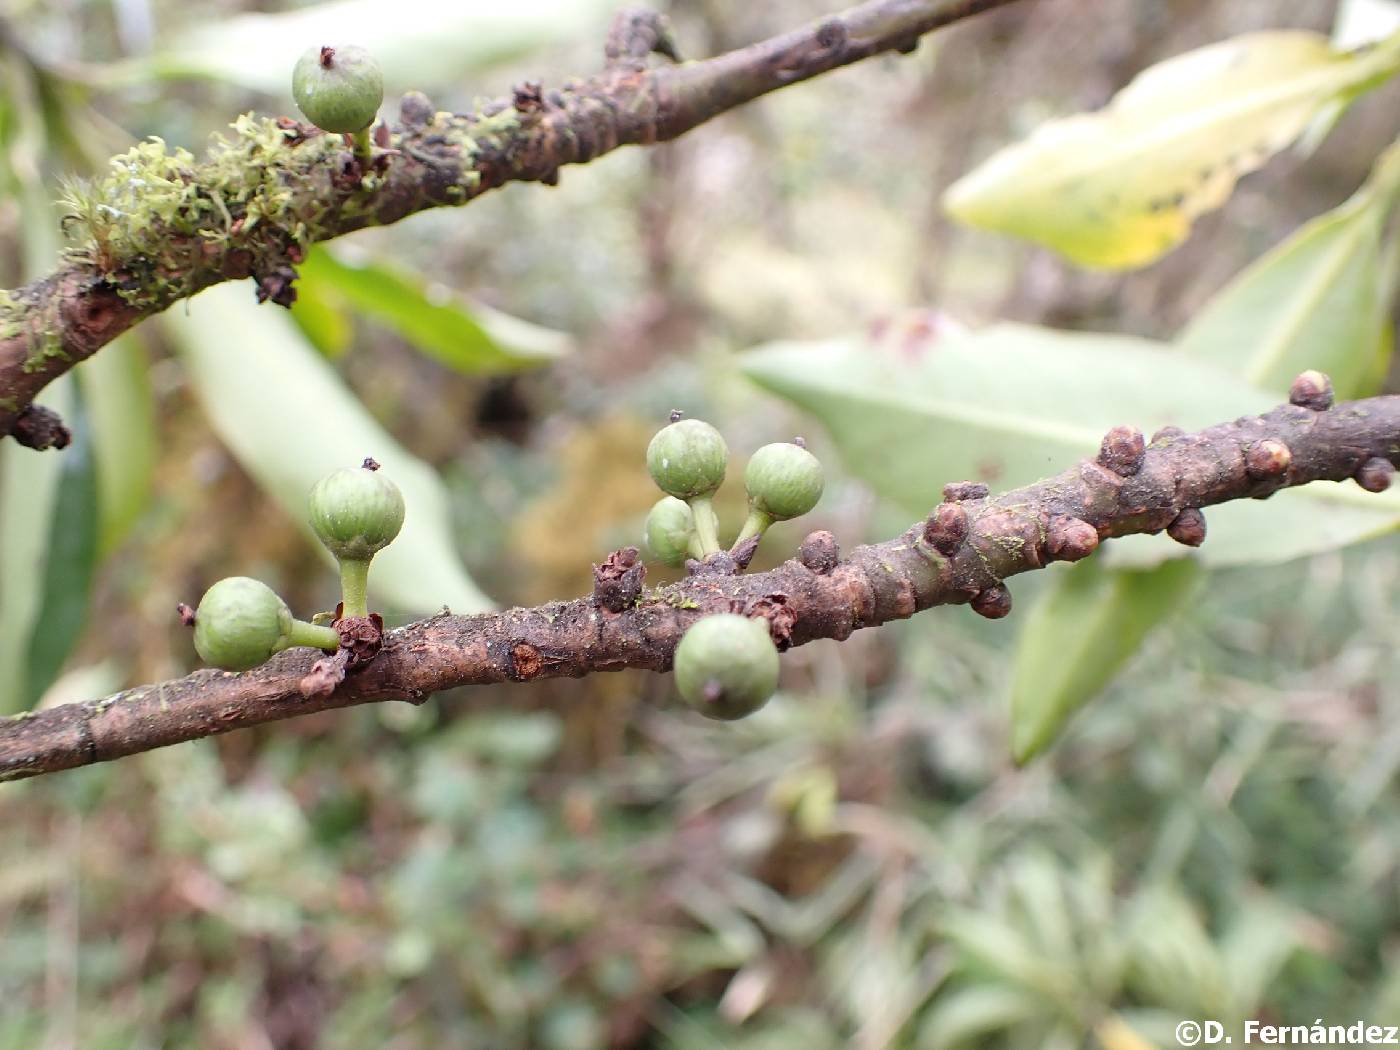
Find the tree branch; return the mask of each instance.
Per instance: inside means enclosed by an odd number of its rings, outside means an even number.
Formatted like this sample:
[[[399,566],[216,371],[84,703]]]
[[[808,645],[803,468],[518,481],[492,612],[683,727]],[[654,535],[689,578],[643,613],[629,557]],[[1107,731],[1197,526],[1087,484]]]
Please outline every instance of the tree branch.
[[[1164,531],[1191,547],[1203,541],[1206,527],[1198,508],[1244,498],[1263,498],[1284,487],[1354,478],[1372,492],[1386,488],[1400,458],[1400,396],[1378,397],[1331,407],[1330,386],[1319,373],[1304,373],[1292,386],[1289,405],[1189,435],[1168,427],[1146,445],[1140,432],[1124,426],[1109,431],[1099,455],[1049,479],[991,498],[981,484],[953,483],[929,518],[889,542],[856,548],[842,561],[830,533],[812,533],[797,558],[771,571],[749,575],[700,575],[640,596],[621,612],[612,612],[620,580],[640,581],[633,550],[613,555],[596,571],[596,594],[590,598],[467,618],[444,614],[393,631],[380,654],[327,697],[305,700],[298,687],[318,653],[305,649],[287,651],[260,668],[241,674],[204,670],[176,680],[0,721],[0,780],[12,780],[108,760],[172,744],[331,708],[388,700],[420,702],[432,692],[462,685],[520,681],[637,668],[665,671],[682,632],[701,615],[731,609],[766,618],[779,647],[836,638],[938,605],[968,603],[983,616],[1000,617],[1011,610],[1005,578],[1051,563],[1088,557],[1105,537]]]
[[[605,72],[554,91],[530,83],[468,115],[439,112],[416,91],[404,96],[398,124],[377,129],[378,156],[368,172],[360,168],[345,140],[294,121],[239,118],[233,138],[220,141],[204,163],[153,139],[114,161],[112,174],[74,197],[70,222],[83,237],[64,265],[46,277],[0,297],[0,435],[28,436],[14,423],[45,385],[145,318],[215,283],[254,276],[260,296],[290,306],[296,267],[310,244],[438,206],[463,204],[496,187],[515,181],[556,182],[561,166],[584,163],[624,145],[669,141],[726,111],[772,91],[883,52],[912,50],[922,34],[1016,0],[870,0],[819,23],[704,61],[647,70],[646,52],[674,50],[661,22],[629,11],[609,39]]]

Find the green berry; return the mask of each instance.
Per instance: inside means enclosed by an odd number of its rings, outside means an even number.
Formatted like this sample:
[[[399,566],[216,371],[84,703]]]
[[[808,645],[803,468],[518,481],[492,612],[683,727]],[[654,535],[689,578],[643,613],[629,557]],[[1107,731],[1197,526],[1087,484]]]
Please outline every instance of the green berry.
[[[806,448],[794,443],[775,443],[761,447],[751,457],[745,470],[745,483],[751,506],[778,522],[807,514],[819,502],[824,486],[824,473],[820,462]]]
[[[707,616],[693,624],[682,638],[675,652],[674,667],[677,689],[691,707],[707,717],[725,720],[740,719],[760,709],[776,690],[779,676],[779,657],[765,621],[726,613]]]
[[[368,458],[362,467],[337,470],[319,481],[312,489],[309,498],[310,524],[321,542],[340,560],[365,561],[392,542],[401,529],[405,514],[404,499],[398,487],[380,472],[376,463]]]
[[[264,662],[287,645],[292,632],[293,618],[286,604],[272,589],[259,581],[248,577],[233,577],[217,581],[204,595],[195,614],[194,644],[201,658],[207,663],[226,670],[237,671],[249,669]]]
[[[303,54],[294,67],[292,86],[294,100],[310,122],[326,131],[334,133],[357,133],[372,124],[383,101],[383,79],[379,65],[368,51],[358,45],[328,47],[313,47]]]
[[[684,501],[667,495],[658,501],[648,514],[645,525],[645,545],[655,558],[668,566],[677,567],[683,565],[690,551],[690,545],[694,532],[694,522],[691,509]]]
[[[728,452],[727,445],[718,431],[708,423],[693,419],[684,419],[671,423],[656,434],[648,445],[647,456],[648,470],[660,489],[670,495],[683,500],[710,497],[724,481]]]

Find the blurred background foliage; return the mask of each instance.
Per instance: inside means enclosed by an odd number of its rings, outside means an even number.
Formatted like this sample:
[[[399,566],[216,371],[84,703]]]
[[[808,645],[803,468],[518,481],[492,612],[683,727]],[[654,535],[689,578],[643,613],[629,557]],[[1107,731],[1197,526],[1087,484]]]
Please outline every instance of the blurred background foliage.
[[[1400,1019],[1400,700],[1397,661],[1400,502],[1336,486],[1208,514],[1212,536],[1195,558],[1148,538],[1013,583],[1019,615],[991,624],[954,609],[785,655],[781,696],[744,724],[705,725],[679,708],[664,677],[636,673],[442,694],[424,704],[329,713],[0,789],[0,1047],[996,1047],[1168,1047],[1181,1017],[1296,1022]],[[519,186],[314,251],[290,314],[254,305],[249,287],[216,288],[107,348],[46,395],[76,427],[77,445],[61,454],[0,451],[0,711],[83,698],[192,670],[195,654],[171,611],[225,574],[260,575],[304,614],[334,604],[335,582],[300,521],[305,490],[351,444],[389,464],[409,496],[411,530],[376,563],[375,590],[391,619],[577,595],[604,552],[635,540],[654,493],[642,467],[646,439],[673,405],[718,423],[736,451],[802,432],[833,479],[813,518],[774,530],[757,567],[783,560],[807,527],[831,527],[846,546],[900,530],[952,479],[1011,486],[1065,466],[1113,423],[1202,425],[1275,403],[1300,367],[1324,367],[1348,395],[1394,389],[1396,132],[1396,5],[1389,0],[1036,0],[927,41],[913,57],[874,60],[743,108],[667,147],[622,152],[565,173],[560,187]],[[411,87],[456,110],[519,81],[595,70],[611,2],[266,1],[6,0],[0,31],[0,276],[7,287],[45,271],[60,245],[60,180],[102,172],[109,156],[150,134],[197,152],[239,112],[285,113],[291,57],[325,34],[370,45],[383,59],[391,98]],[[694,0],[667,5],[688,56],[742,45],[828,11],[813,0]],[[1088,125],[1064,118],[1098,108],[1154,63],[1237,37],[1235,59],[1160,66]],[[1104,205],[1076,217],[1054,206],[1070,191]],[[1208,134],[1154,137],[1185,112]],[[719,509],[736,528],[743,498],[729,486]]]

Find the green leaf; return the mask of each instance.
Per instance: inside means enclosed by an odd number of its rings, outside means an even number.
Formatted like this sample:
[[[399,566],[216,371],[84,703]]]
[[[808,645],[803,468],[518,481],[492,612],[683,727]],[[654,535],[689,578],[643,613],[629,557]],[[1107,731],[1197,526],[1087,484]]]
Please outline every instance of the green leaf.
[[[194,18],[195,28],[169,41],[154,58],[136,63],[123,76],[208,77],[287,98],[290,106],[290,77],[295,60],[309,47],[324,42],[356,42],[371,49],[382,67],[388,92],[459,85],[465,72],[507,61],[558,43],[569,43],[594,36],[615,5],[609,0],[517,0],[509,4],[463,3],[452,0],[338,0],[275,14],[243,14],[220,20]]]
[[[1226,368],[1262,389],[1284,389],[1301,370],[1315,369],[1328,373],[1339,397],[1348,398],[1374,394],[1383,375],[1385,337],[1389,329],[1389,293],[1382,263],[1382,235],[1393,203],[1400,148],[1397,144],[1381,156],[1371,180],[1343,205],[1309,222],[1240,273],[1193,320],[1177,341],[1183,351]]]
[[[351,310],[343,297],[335,289],[329,281],[306,280],[303,275],[297,282],[297,297],[290,310],[290,315],[306,337],[323,355],[332,360],[339,358],[352,346],[354,334]]]
[[[404,613],[427,613],[448,604],[455,612],[476,612],[491,605],[461,567],[454,548],[447,493],[436,471],[406,451],[373,419],[329,365],[308,343],[283,311],[257,305],[246,282],[213,287],[191,300],[188,309],[168,312],[163,318],[214,428],[239,462],[307,534],[306,499],[312,484],[331,471],[373,455],[404,493],[407,511],[401,536],[374,559],[370,590]]]
[[[1282,30],[1247,34],[1169,59],[1139,74],[1103,111],[1051,121],[1021,143],[1005,148],[949,188],[943,200],[950,215],[969,224],[1018,236],[1055,249],[1080,264],[1107,269],[1147,265],[1186,238],[1193,219],[1224,204],[1239,177],[1256,169],[1300,136],[1325,107],[1352,99],[1400,70],[1400,36],[1374,48],[1339,52],[1321,34]]]
[[[1147,340],[1002,324],[974,332],[918,342],[897,336],[875,343],[861,337],[812,343],[777,343],[746,354],[741,367],[752,380],[812,413],[829,430],[849,470],[913,515],[926,514],[939,500],[943,483],[954,480],[980,480],[1000,489],[1018,487],[1060,471],[1096,452],[1104,432],[1114,424],[1131,423],[1149,433],[1166,423],[1193,430],[1271,408],[1278,401],[1214,366]],[[1207,510],[1209,539],[1194,556],[1211,566],[1278,562],[1372,538],[1400,527],[1400,493],[1368,494],[1350,482],[1322,482],[1277,494],[1267,502],[1241,500]],[[1179,546],[1162,536],[1116,539],[1107,553],[1112,564],[1148,566],[1186,553]]]
[[[65,419],[73,434],[73,443],[60,454],[61,471],[50,520],[50,533],[40,589],[40,602],[29,639],[25,678],[26,706],[33,706],[57,677],[86,624],[91,589],[97,561],[100,514],[96,451],[85,414],[77,404]]]
[[[1191,556],[1209,567],[1268,565],[1330,551],[1385,536],[1400,528],[1400,499],[1393,490],[1380,494],[1367,493],[1350,481],[1338,483],[1319,481],[1302,488],[1280,491],[1266,501],[1240,500],[1205,510],[1208,528],[1206,543]],[[1109,565],[1147,568],[1169,559],[1186,556],[1181,548],[1162,536],[1130,536],[1114,540],[1105,553]]]
[[[539,366],[554,361],[571,347],[566,334],[519,320],[477,304],[467,304],[421,276],[380,263],[350,264],[323,248],[313,250],[301,266],[299,287],[309,288],[312,300],[339,302],[392,328],[414,347],[454,370],[468,374],[495,374]]]
[[[1132,658],[1149,632],[1181,609],[1204,573],[1196,560],[1177,559],[1144,571],[1109,569],[1099,558],[1093,558],[1056,572],[1051,588],[1033,607],[1018,638],[1011,692],[1012,751],[1016,763],[1024,764],[1050,746],[1071,716],[1101,692]]]
[[[115,548],[148,505],[156,459],[156,427],[154,403],[144,346],[133,336],[123,336],[78,366],[76,371],[91,432],[98,490],[100,551],[104,556]]]
[[[1288,961],[1301,946],[1303,941],[1296,916],[1281,904],[1269,898],[1246,898],[1240,904],[1220,942],[1219,948],[1228,974],[1234,1012],[1240,1016],[1254,1016],[1264,1007],[1266,994]]]
[[[10,441],[0,442],[0,714],[14,713],[27,707],[34,695],[27,682],[29,644],[43,604],[44,584],[56,503],[62,478],[64,452],[51,450],[40,454]],[[50,384],[37,401],[67,418],[73,405],[73,381],[65,376]]]
[[[1147,339],[1069,332],[1012,324],[1002,324],[916,344],[894,337],[877,343],[861,337],[820,342],[771,344],[743,355],[742,371],[761,386],[809,410],[831,431],[849,469],[913,514],[925,513],[938,502],[945,481],[979,479],[1001,489],[1022,486],[1069,467],[1075,460],[1096,451],[1105,431],[1128,421],[1148,431],[1168,423],[1193,429],[1271,407],[1274,400],[1207,364],[1190,361]]]
[[[1018,988],[989,983],[960,987],[937,999],[920,1027],[917,1045],[922,1050],[946,1050],[970,1044],[983,1045],[989,1036],[1028,1021],[1045,1019],[1043,1004],[1034,996]]]

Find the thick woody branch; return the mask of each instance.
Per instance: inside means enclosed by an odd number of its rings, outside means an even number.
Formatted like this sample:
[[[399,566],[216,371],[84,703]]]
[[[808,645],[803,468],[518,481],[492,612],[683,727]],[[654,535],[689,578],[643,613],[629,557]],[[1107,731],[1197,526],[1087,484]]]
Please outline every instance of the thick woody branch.
[[[634,668],[665,671],[683,631],[703,614],[734,610],[766,618],[780,647],[837,638],[939,605],[967,603],[984,616],[999,617],[1011,610],[1007,578],[1051,563],[1085,558],[1107,537],[1165,531],[1191,547],[1206,537],[1201,508],[1237,499],[1266,497],[1280,488],[1353,478],[1372,492],[1386,487],[1400,458],[1400,396],[1379,397],[1328,408],[1331,393],[1305,373],[1293,387],[1291,404],[1190,435],[1168,429],[1146,444],[1140,432],[1123,426],[1110,431],[1098,456],[1042,482],[994,496],[972,482],[946,486],[944,502],[927,518],[889,542],[856,548],[843,560],[830,533],[812,533],[796,558],[769,572],[746,575],[703,574],[640,596],[635,551],[617,552],[598,567],[596,594],[589,598],[480,616],[439,615],[391,633],[381,653],[327,696],[306,700],[298,687],[317,654],[308,649],[288,651],[258,669],[241,674],[207,671],[98,699],[0,721],[0,779],[15,779],[103,761],[172,744],[317,711],[383,700],[421,701],[432,692],[462,685],[516,682]]]
[[[922,34],[1014,0],[870,0],[813,25],[712,59],[647,69],[647,52],[676,53],[662,22],[642,12],[627,12],[608,39],[606,71],[552,90],[530,83],[470,114],[439,113],[422,94],[404,96],[398,123],[376,128],[377,157],[366,171],[354,158],[348,142],[295,121],[242,119],[204,163],[150,141],[114,162],[114,173],[72,201],[72,231],[83,237],[65,265],[41,280],[0,296],[0,432],[27,441],[30,431],[14,424],[44,386],[148,316],[215,283],[252,276],[259,281],[259,297],[290,305],[296,266],[309,245],[435,207],[462,204],[511,181],[555,182],[564,165],[586,163],[621,146],[669,141],[726,111],[772,91],[883,52],[911,50]]]

